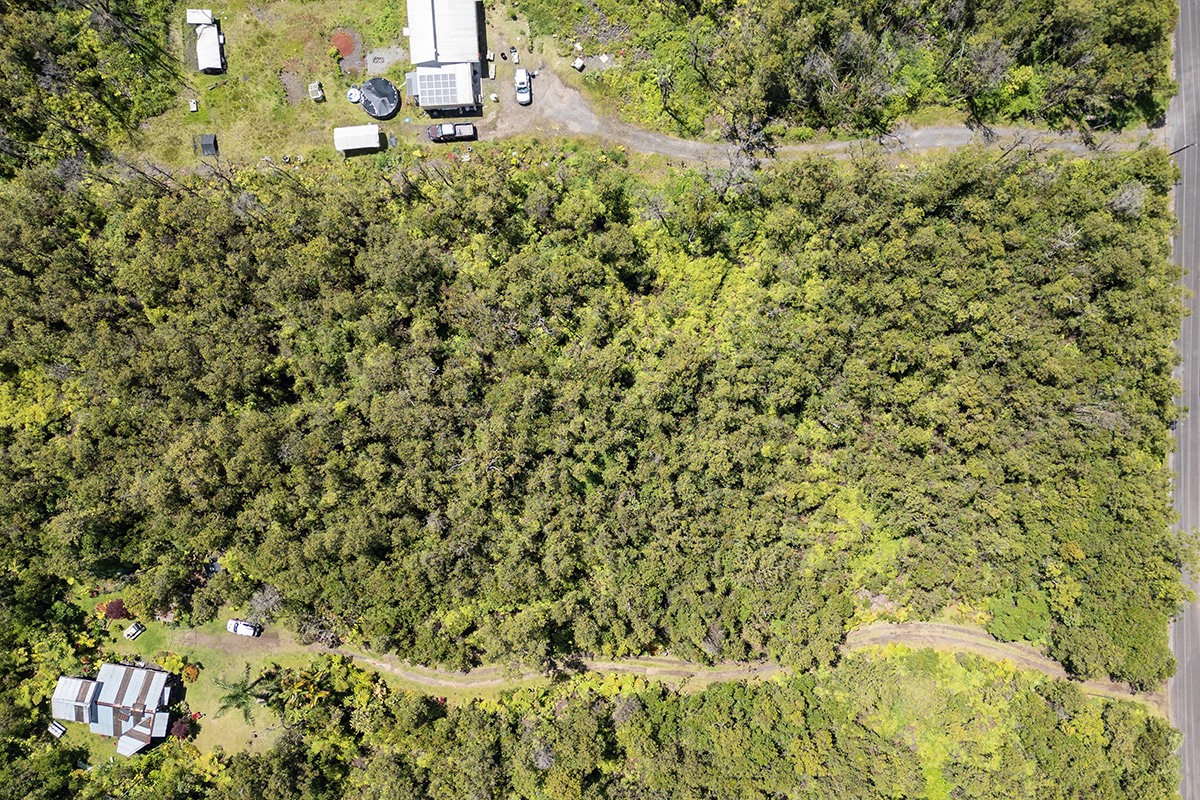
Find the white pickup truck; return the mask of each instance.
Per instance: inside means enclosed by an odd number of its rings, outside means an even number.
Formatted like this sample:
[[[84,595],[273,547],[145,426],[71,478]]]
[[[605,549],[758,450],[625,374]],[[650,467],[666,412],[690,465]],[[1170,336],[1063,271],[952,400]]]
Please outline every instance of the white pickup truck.
[[[231,619],[227,621],[226,628],[228,632],[239,635],[253,637],[261,635],[262,630],[261,626],[248,622],[236,619]]]

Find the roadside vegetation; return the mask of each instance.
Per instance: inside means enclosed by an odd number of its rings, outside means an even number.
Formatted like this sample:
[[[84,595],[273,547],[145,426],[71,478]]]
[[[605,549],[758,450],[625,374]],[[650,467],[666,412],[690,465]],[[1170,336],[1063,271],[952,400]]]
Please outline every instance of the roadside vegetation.
[[[597,73],[594,83],[616,99],[627,120],[693,137],[717,131],[753,147],[773,138],[812,136],[816,131],[881,133],[900,120],[933,108],[941,115],[955,108],[974,124],[1029,122],[1094,131],[1160,121],[1176,86],[1167,73],[1177,5],[1169,0],[1059,2],[1055,0],[917,0],[897,3],[789,0],[761,3],[594,0],[566,3],[549,0],[525,0],[518,8],[528,16],[533,34],[556,35],[561,43],[583,42],[586,52],[620,54],[619,68]]]
[[[847,631],[878,621],[939,620],[983,626],[999,639],[1037,646],[1077,678],[1111,678],[1147,692],[1174,674],[1166,623],[1188,598],[1181,571],[1195,566],[1194,544],[1172,531],[1169,456],[1182,296],[1168,246],[1175,167],[1161,149],[1081,159],[1016,145],[896,161],[865,147],[843,162],[815,156],[765,167],[739,153],[726,164],[643,172],[622,149],[517,140],[332,163],[306,155],[313,128],[358,110],[290,103],[287,87],[322,78],[332,94],[346,81],[322,41],[344,25],[394,40],[402,23],[392,5],[283,2],[229,7],[229,56],[263,68],[215,79],[194,116],[179,103],[191,79],[174,59],[168,8],[134,3],[3,7],[5,100],[0,100],[0,756],[0,798],[914,797],[1169,798],[1177,787],[1176,734],[1139,704],[1085,699],[1078,686],[972,658],[894,648],[844,655]],[[1021,119],[1093,131],[1156,120],[1173,88],[1164,73],[1174,11],[1161,2],[860,5],[551,5],[526,0],[534,32],[627,51],[599,80],[631,117],[693,135],[716,128],[751,151],[786,133],[883,131],[903,114],[965,113],[977,124]],[[49,739],[47,700],[59,675],[88,675],[102,659],[154,660],[184,681],[167,744],[109,767],[111,742]],[[338,648],[458,671],[480,664],[546,676],[520,688],[440,701],[326,651]],[[629,677],[575,675],[580,659],[663,655],[699,664],[777,662],[788,669],[769,681],[673,687]],[[267,641],[213,646],[231,608],[294,633]],[[180,171],[193,132],[219,123],[225,155],[197,175]],[[306,158],[300,170],[257,159],[260,145]],[[148,628],[135,642],[118,638],[131,614]]]
[[[847,164],[814,158],[761,171],[695,168],[649,183],[622,165],[622,153],[537,145],[477,150],[471,163],[430,159],[382,178],[372,169],[296,174],[265,168],[201,179],[106,181],[68,187],[46,172],[30,172],[3,188],[0,245],[4,254],[0,506],[15,558],[42,573],[78,577],[137,570],[124,601],[143,618],[168,609],[196,625],[270,587],[304,642],[351,642],[430,665],[510,664],[542,668],[577,652],[612,657],[665,650],[695,662],[771,658],[802,671],[833,662],[847,628],[874,619],[928,618],[947,611],[986,623],[999,637],[1040,642],[1074,674],[1153,688],[1174,672],[1165,623],[1185,597],[1179,569],[1188,552],[1171,534],[1165,461],[1175,411],[1172,340],[1183,306],[1169,254],[1166,194],[1177,173],[1159,149],[1094,160],[976,150],[894,166],[870,151]]]

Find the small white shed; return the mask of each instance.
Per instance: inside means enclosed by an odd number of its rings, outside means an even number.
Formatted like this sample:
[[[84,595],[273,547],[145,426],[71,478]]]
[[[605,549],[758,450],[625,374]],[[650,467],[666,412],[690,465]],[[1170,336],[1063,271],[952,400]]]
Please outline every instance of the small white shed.
[[[197,39],[196,48],[198,71],[209,73],[223,71],[224,65],[222,54],[222,45],[225,39],[220,33],[219,24],[215,19],[210,9],[186,9],[186,23],[195,27]]]
[[[376,124],[342,127],[334,128],[334,145],[336,150],[343,152],[355,150],[365,150],[372,149],[377,151],[380,147],[380,127]]]
[[[197,40],[196,44],[198,68],[201,72],[221,72],[224,67],[221,51],[220,33],[217,26],[210,24],[196,26]]]

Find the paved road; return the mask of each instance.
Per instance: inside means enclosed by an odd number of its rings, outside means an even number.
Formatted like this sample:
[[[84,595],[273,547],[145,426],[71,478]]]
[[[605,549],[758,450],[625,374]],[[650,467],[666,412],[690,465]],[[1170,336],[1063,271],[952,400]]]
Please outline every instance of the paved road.
[[[1178,673],[1169,686],[1172,723],[1184,734],[1181,793],[1183,800],[1200,800],[1200,611],[1193,605],[1172,627],[1172,647],[1178,662]],[[1194,314],[1184,320],[1178,344],[1184,360],[1177,374],[1183,389],[1181,404],[1196,410],[1177,425],[1178,448],[1171,464],[1177,473],[1175,498],[1181,530],[1200,525],[1200,378],[1200,316]],[[1180,94],[1172,103],[1169,114],[1171,150],[1187,146],[1200,137],[1200,0],[1180,0],[1181,10],[1176,37],[1176,77],[1180,85]],[[1188,273],[1184,281],[1193,294],[1200,288],[1200,272],[1197,255],[1200,242],[1200,143],[1177,154],[1183,177],[1177,189],[1175,202],[1181,230],[1174,243],[1176,258]]]

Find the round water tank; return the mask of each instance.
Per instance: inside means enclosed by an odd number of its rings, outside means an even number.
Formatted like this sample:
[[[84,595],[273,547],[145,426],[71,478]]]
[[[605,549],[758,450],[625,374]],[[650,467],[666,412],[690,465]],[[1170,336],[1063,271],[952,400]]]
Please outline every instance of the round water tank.
[[[372,116],[378,118],[386,118],[395,113],[399,105],[399,96],[395,85],[386,79],[377,77],[369,80],[362,86],[362,107]]]

